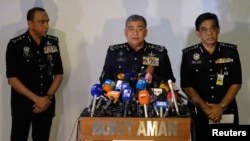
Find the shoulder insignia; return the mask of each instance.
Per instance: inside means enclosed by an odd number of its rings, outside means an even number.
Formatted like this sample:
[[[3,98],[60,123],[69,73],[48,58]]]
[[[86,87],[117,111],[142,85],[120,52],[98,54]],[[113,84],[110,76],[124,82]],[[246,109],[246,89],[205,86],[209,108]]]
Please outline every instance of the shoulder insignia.
[[[128,49],[128,45],[125,43],[121,44],[119,44],[111,45],[109,46],[109,50],[113,51],[125,48]]]
[[[58,37],[50,35],[46,35],[47,38],[56,42],[58,42]]]
[[[160,52],[164,51],[165,50],[165,46],[159,45],[148,43],[146,43],[146,50],[148,48],[156,50]]]
[[[219,43],[220,48],[221,47],[225,47],[233,49],[237,49],[237,45],[228,43],[220,42]]]
[[[184,49],[182,49],[183,53],[186,53],[192,50],[195,50],[200,47],[200,44],[196,44],[196,45],[191,46]]]
[[[26,37],[27,39],[27,35],[23,34],[14,38],[10,39],[10,43],[11,42],[14,44],[18,42],[23,41]]]

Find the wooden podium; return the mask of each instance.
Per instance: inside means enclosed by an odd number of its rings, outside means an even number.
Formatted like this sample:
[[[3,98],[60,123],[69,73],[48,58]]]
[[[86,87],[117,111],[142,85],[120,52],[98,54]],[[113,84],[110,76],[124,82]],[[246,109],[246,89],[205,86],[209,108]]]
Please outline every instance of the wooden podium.
[[[105,141],[120,140],[143,140],[166,141],[190,141],[190,126],[191,122],[190,118],[177,117],[163,118],[125,118],[119,117],[121,118],[111,117],[80,117],[80,139],[83,140]]]

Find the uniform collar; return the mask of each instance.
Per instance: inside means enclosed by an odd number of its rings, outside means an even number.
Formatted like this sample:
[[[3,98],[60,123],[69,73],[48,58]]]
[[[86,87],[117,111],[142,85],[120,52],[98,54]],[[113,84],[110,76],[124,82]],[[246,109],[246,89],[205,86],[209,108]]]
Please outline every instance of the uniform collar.
[[[144,52],[146,51],[148,47],[148,44],[145,40],[144,42],[144,46],[138,51],[137,52],[145,51]],[[127,43],[127,51],[134,51],[134,50],[128,43],[127,41],[126,45]]]
[[[207,52],[202,43],[199,44],[201,53],[203,53]],[[218,41],[216,44],[215,51],[213,52],[220,52],[220,43]]]
[[[35,42],[35,41],[28,30],[27,31],[25,34],[26,37],[28,38],[29,42]],[[46,38],[46,36],[43,36],[41,39],[41,44]]]

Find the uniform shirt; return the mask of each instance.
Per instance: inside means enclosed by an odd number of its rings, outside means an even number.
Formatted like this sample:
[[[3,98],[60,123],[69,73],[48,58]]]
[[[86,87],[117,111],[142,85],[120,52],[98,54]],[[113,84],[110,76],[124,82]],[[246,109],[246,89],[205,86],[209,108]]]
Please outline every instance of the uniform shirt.
[[[188,87],[193,87],[198,93],[203,100],[212,103],[219,103],[225,95],[229,88],[233,84],[242,84],[242,77],[241,66],[239,56],[236,45],[220,42],[218,42],[215,50],[213,54],[209,54],[205,49],[202,44],[199,44],[183,49],[182,61],[181,66],[181,88]],[[235,100],[233,103],[235,104]]]
[[[27,32],[19,36],[10,40],[7,47],[6,58],[6,66],[7,70],[6,73],[7,77],[17,77],[25,86],[36,94],[40,96],[45,96],[53,80],[53,74],[63,74],[63,70],[58,43],[58,38],[53,36],[48,35],[42,38],[40,45],[37,44],[32,38],[28,31]],[[12,116],[20,118],[30,118],[34,116],[38,118],[54,117],[55,103],[54,98],[49,108],[45,112],[37,114],[32,114],[34,102],[20,94],[11,87],[11,102]]]
[[[174,82],[175,82],[175,78],[174,78],[171,66],[170,60],[167,53],[168,53],[165,47],[163,46],[153,44],[145,42],[144,47],[140,50],[136,52],[135,52],[128,43],[118,44],[109,46],[108,50],[107,51],[105,62],[103,69],[102,74],[100,77],[100,82],[102,83],[107,79],[116,80],[119,73],[124,73],[131,72],[135,74],[138,74],[144,72],[149,64],[155,66],[154,73],[157,78],[157,81],[166,81],[170,79]]]

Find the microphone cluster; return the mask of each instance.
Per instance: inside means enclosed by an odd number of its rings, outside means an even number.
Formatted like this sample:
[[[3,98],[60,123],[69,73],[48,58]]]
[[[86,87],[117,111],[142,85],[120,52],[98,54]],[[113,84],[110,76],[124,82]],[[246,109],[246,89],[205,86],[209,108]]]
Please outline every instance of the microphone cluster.
[[[182,94],[180,94],[178,90],[174,90],[174,84],[171,79],[166,83],[163,82],[159,83],[157,82],[158,85],[150,85],[155,82],[150,71],[143,76],[138,77],[138,76],[130,72],[126,73],[121,73],[117,75],[117,79],[118,80],[114,81],[110,79],[105,80],[103,84],[96,84],[92,85],[90,92],[92,97],[91,104],[82,111],[81,116],[84,117],[146,117],[144,118],[153,117],[157,117],[161,118],[168,117],[173,117],[184,116],[182,117],[190,116],[190,112],[187,103],[188,98]]]

